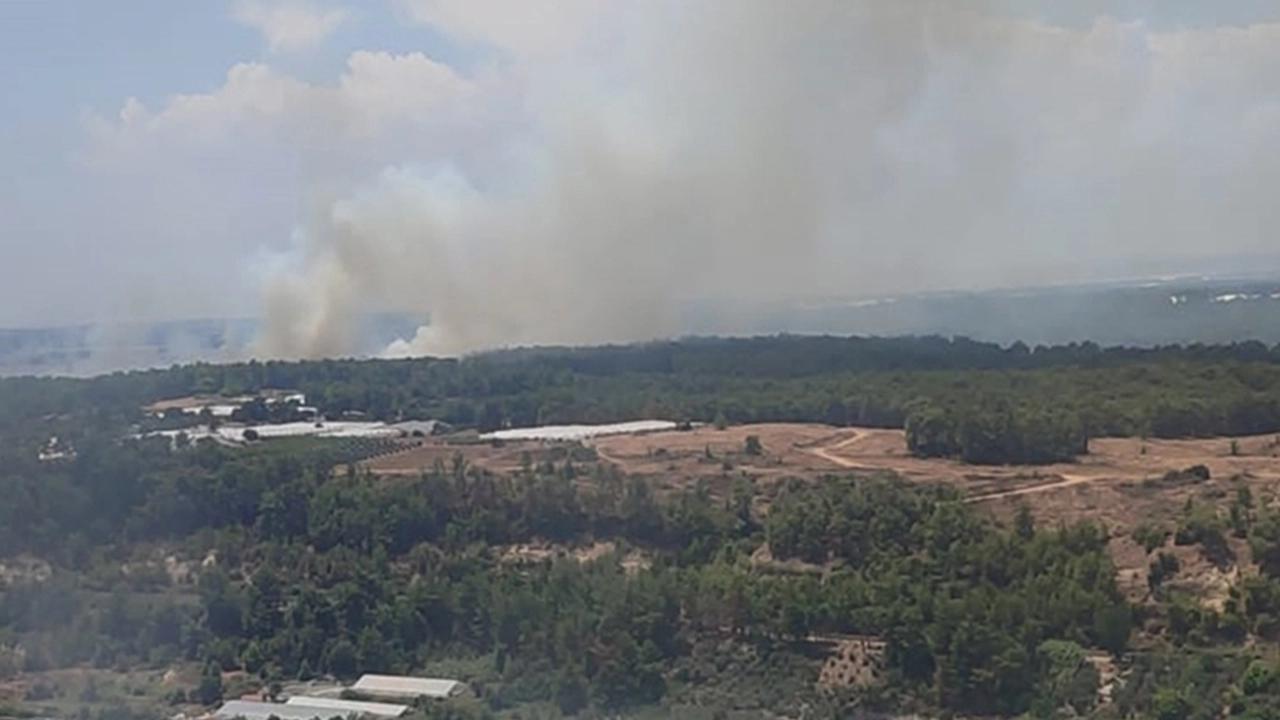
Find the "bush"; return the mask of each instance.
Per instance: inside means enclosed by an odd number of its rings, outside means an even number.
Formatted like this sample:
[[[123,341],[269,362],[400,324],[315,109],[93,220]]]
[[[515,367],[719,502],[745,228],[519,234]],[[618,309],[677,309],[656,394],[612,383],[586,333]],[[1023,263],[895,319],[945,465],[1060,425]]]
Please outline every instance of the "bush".
[[[1200,544],[1210,561],[1220,563],[1230,559],[1231,554],[1224,533],[1225,523],[1213,507],[1206,505],[1196,505],[1188,510],[1175,534],[1175,544],[1184,545]]]
[[[1156,692],[1152,701],[1152,715],[1155,720],[1185,720],[1190,716],[1193,706],[1181,689],[1165,688]]]
[[[1245,695],[1254,695],[1273,692],[1280,689],[1280,672],[1274,664],[1261,660],[1254,660],[1249,666],[1241,682],[1241,688]]]
[[[1177,574],[1180,569],[1180,563],[1174,555],[1162,552],[1149,564],[1148,586],[1153,590],[1157,588],[1167,579]]]
[[[1144,550],[1149,553],[1158,548],[1163,546],[1168,536],[1168,532],[1163,528],[1150,523],[1142,523],[1133,530],[1131,535],[1136,542],[1143,546]]]

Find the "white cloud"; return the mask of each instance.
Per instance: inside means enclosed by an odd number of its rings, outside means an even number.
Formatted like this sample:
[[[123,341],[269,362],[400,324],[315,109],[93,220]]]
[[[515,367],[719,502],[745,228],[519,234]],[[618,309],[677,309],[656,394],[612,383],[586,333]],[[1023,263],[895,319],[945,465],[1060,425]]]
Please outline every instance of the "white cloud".
[[[59,264],[93,280],[80,295],[145,294],[150,313],[199,315],[259,312],[254,266],[263,256],[288,248],[294,227],[307,224],[329,201],[392,163],[421,166],[486,162],[496,123],[506,122],[507,113],[490,108],[485,86],[420,53],[356,52],[339,75],[329,81],[307,82],[268,63],[252,62],[233,65],[220,85],[206,92],[177,95],[158,103],[127,99],[114,114],[89,118],[87,144],[77,156],[86,180],[75,201],[81,237],[101,238],[105,250],[101,262],[81,262],[77,253],[69,253]]]
[[[307,0],[236,0],[232,13],[235,20],[262,33],[271,52],[293,52],[316,46],[335,31],[347,18],[347,11],[336,8],[323,8]]]
[[[332,85],[307,83],[261,62],[240,63],[231,67],[222,86],[208,93],[176,95],[154,112],[132,97],[125,102],[117,122],[95,121],[92,126],[97,137],[92,150],[100,157],[171,141],[193,151],[204,147],[218,151],[257,139],[269,139],[283,147],[294,146],[318,147],[316,143],[376,141],[393,129],[437,133],[466,124],[477,87],[450,68],[418,52],[398,55],[382,52],[359,51],[349,56],[345,72]]]

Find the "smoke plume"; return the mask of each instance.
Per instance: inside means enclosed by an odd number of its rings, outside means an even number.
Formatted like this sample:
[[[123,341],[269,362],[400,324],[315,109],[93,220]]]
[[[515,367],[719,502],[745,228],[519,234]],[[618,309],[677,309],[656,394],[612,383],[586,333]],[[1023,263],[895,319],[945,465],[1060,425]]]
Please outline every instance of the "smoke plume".
[[[1235,42],[1240,37],[1150,32],[1139,24],[1101,18],[1085,29],[1071,30],[985,13],[969,2],[740,2],[573,6],[576,32],[561,45],[507,43],[501,63],[476,72],[513,92],[520,119],[496,128],[481,160],[396,164],[303,224],[300,255],[267,284],[263,354],[308,357],[348,353],[362,312],[395,308],[430,313],[431,323],[389,354],[452,354],[499,346],[640,340],[678,333],[682,303],[704,297],[770,298],[989,285],[1004,281],[1071,280],[1130,270],[1127,258],[1158,250],[1196,253],[1205,228],[1178,222],[1187,212],[1216,218],[1226,206],[1197,196],[1186,181],[1216,149],[1176,135],[1183,128],[1169,124],[1192,89],[1218,81],[1184,72],[1199,43]],[[1228,182],[1242,204],[1259,195],[1253,182]],[[1189,207],[1163,217],[1152,208],[1181,201]],[[413,4],[430,23],[436,3]],[[1204,108],[1186,122],[1190,128],[1214,111]],[[1237,246],[1265,248],[1261,234]]]

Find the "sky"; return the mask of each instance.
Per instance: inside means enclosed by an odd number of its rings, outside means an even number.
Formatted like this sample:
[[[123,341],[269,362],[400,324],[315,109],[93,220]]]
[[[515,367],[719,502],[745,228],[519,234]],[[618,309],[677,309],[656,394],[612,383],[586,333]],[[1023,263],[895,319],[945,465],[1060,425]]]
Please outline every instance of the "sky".
[[[1156,273],[1216,256],[1268,257],[1277,254],[1280,117],[1280,4],[1266,1],[1042,1],[656,0],[231,0],[227,2],[8,0],[0,3],[0,157],[7,166],[0,195],[0,327],[227,316],[264,317],[263,355],[335,355],[349,348],[360,313],[388,308],[430,313],[434,323],[395,353],[450,352],[517,343],[633,340],[678,333],[678,305],[687,298],[852,295],[1082,281]]]

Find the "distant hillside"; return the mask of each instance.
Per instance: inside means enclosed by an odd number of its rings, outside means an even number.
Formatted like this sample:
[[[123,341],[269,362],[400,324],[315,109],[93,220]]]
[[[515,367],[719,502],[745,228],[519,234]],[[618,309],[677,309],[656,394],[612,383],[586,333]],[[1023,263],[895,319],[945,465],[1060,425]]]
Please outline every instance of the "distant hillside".
[[[121,370],[156,368],[191,362],[233,362],[246,359],[260,326],[257,319],[232,318],[182,320],[148,323],[128,323],[25,329],[0,329],[0,377],[27,374],[85,376]],[[398,312],[369,315],[363,322],[358,355],[373,355],[397,338],[411,337],[422,322],[418,317]]]
[[[824,333],[874,335],[957,335],[999,343],[1021,341],[1030,345],[1092,341],[1104,345],[1145,346],[1179,343],[1221,343],[1255,339],[1272,344],[1280,341],[1280,279],[1190,279],[1180,278],[1118,284],[923,294],[854,299],[821,299],[805,302],[734,306],[706,301],[692,308],[687,319],[693,334]]]
[[[1077,286],[918,294],[872,298],[829,298],[784,302],[698,301],[687,305],[681,335],[755,335],[780,333],[882,336],[924,335],[957,336],[1005,344],[1020,341],[1032,346],[1090,341],[1105,346],[1145,347],[1172,344],[1217,344],[1251,340],[1280,344],[1280,275],[1273,278],[1181,278]],[[87,375],[118,370],[161,367],[198,361],[231,362],[245,359],[260,326],[256,319],[209,319],[163,322],[0,331],[0,375]],[[413,338],[422,318],[401,312],[367,316],[353,357],[376,356],[394,340]]]

